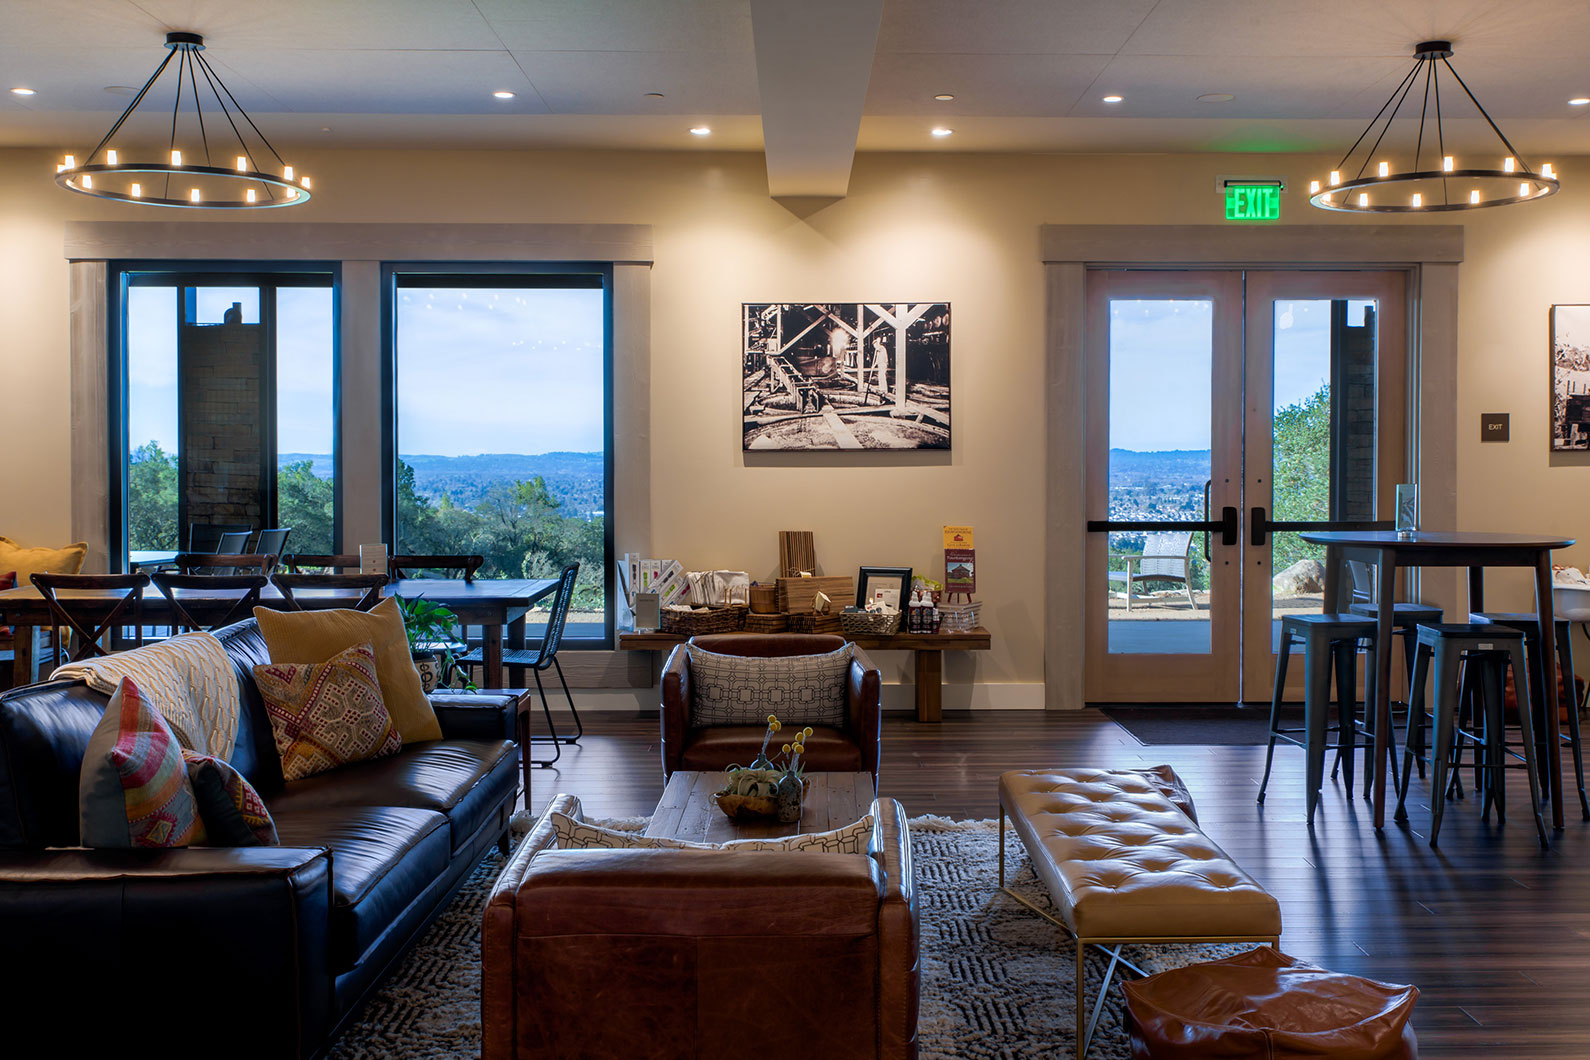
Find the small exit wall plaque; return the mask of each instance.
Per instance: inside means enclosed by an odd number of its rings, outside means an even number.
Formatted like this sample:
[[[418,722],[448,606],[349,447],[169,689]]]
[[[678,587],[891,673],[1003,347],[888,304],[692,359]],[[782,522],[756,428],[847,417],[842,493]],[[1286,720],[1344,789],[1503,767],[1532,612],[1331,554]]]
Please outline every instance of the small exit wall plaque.
[[[1481,442],[1509,442],[1510,422],[1510,413],[1482,413]]]

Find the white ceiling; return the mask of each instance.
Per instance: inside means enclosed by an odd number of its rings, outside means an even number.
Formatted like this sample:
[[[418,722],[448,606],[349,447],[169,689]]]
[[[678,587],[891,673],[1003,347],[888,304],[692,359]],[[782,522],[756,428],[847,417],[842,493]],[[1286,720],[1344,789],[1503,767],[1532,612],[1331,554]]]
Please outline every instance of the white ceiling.
[[[853,145],[863,150],[1087,151],[1340,150],[1350,143],[1409,67],[1412,43],[1433,36],[1455,40],[1454,64],[1523,152],[1590,153],[1590,109],[1566,106],[1568,97],[1590,94],[1590,1],[1575,0],[863,0],[455,0],[0,0],[0,89],[21,85],[38,90],[30,99],[0,91],[0,145],[93,144],[127,100],[104,87],[141,84],[161,58],[164,31],[184,28],[206,35],[209,59],[274,140],[367,146],[565,146],[761,150],[823,153],[815,184],[849,171],[849,152],[833,153],[833,130],[860,126]],[[1462,143],[1484,131],[1463,100],[1443,96],[1450,135]],[[828,130],[822,149],[800,137],[816,127]],[[1228,103],[1199,103],[1199,94],[1234,94]],[[936,123],[956,130],[941,141],[927,135]],[[687,129],[709,124],[711,137],[692,137]],[[872,45],[865,23],[882,16]],[[507,102],[491,98],[501,88],[518,94]]]

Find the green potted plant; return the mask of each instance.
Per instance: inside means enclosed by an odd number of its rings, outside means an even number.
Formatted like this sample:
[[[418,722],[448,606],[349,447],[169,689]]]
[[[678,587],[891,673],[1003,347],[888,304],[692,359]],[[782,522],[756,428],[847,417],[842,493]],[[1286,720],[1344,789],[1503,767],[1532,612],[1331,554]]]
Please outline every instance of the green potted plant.
[[[406,635],[416,669],[420,674],[423,690],[428,693],[447,686],[446,679],[456,666],[454,631],[458,624],[457,614],[443,605],[417,597],[410,599],[396,597],[403,617]],[[462,686],[465,690],[475,690],[475,685],[465,676]]]

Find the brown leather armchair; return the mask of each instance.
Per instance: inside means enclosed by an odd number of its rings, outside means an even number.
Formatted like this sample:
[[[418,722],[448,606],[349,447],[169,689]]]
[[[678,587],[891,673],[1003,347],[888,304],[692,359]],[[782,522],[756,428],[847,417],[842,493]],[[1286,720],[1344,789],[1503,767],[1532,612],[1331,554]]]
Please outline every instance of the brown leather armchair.
[[[483,920],[483,1060],[645,1056],[730,1060],[751,1054],[771,1060],[810,1060],[814,1057],[913,1060],[918,1056],[919,920],[906,818],[898,802],[885,798],[872,803],[874,826],[867,855],[660,849],[556,849],[548,812],[576,809],[572,796],[556,796],[495,883]]]
[[[732,764],[748,765],[759,754],[766,728],[760,725],[693,728],[689,725],[691,700],[689,654],[682,644],[673,650],[663,671],[661,693],[661,749],[665,780],[677,770],[721,770]],[[848,680],[848,716],[845,728],[816,727],[806,742],[805,765],[808,770],[820,772],[870,772],[876,785],[879,761],[881,728],[881,673],[860,647],[855,649]],[[841,636],[814,634],[720,634],[696,636],[689,642],[712,653],[755,657],[776,657],[830,653],[846,644]]]

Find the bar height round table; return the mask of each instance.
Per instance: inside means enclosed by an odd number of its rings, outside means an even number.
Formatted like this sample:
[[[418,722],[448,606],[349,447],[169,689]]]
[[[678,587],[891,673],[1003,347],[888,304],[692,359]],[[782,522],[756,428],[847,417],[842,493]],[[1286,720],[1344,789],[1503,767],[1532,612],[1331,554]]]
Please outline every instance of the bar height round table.
[[[1551,552],[1575,544],[1572,538],[1537,535],[1427,531],[1317,531],[1300,533],[1302,540],[1326,546],[1325,610],[1335,610],[1339,604],[1345,550],[1361,550],[1378,556],[1378,600],[1394,602],[1396,569],[1400,567],[1467,567],[1470,612],[1484,611],[1484,568],[1489,567],[1526,567],[1534,569],[1537,610],[1548,648],[1541,650],[1546,723],[1544,739],[1548,750],[1545,769],[1555,829],[1564,827],[1557,664],[1556,653],[1549,648],[1554,627]],[[1378,635],[1375,648],[1375,734],[1373,754],[1373,822],[1376,829],[1385,826],[1385,784],[1391,752],[1390,674],[1393,607],[1378,608]]]

